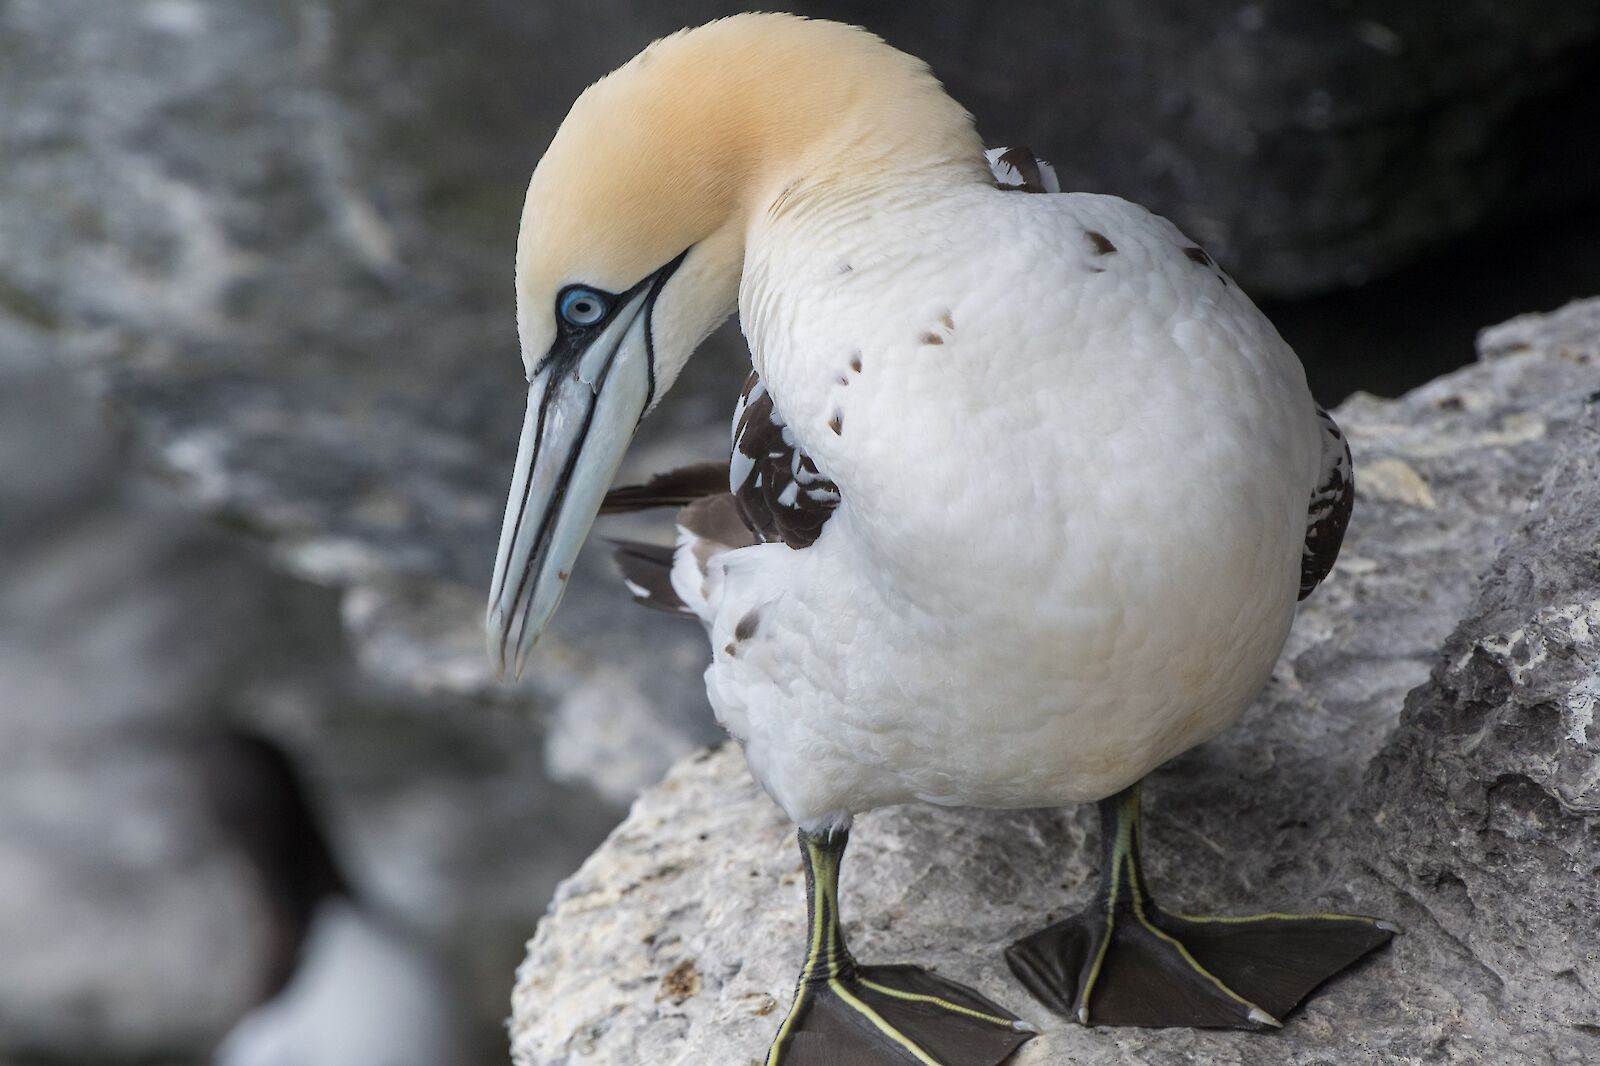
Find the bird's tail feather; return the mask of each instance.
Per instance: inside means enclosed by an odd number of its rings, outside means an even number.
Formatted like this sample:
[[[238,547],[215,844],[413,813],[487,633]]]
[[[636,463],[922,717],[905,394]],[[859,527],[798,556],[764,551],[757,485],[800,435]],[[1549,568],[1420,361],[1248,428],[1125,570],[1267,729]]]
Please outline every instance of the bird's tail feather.
[[[673,588],[671,577],[674,554],[674,547],[627,540],[613,540],[614,558],[635,601],[643,606],[669,613],[693,616],[693,612]]]

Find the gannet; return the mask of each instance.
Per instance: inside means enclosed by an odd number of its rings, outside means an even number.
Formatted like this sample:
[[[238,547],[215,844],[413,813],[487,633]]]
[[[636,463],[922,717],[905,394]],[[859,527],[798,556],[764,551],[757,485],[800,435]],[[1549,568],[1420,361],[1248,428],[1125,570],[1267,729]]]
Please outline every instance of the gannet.
[[[471,1046],[446,972],[416,931],[405,929],[361,897],[346,878],[312,808],[311,799],[287,755],[273,743],[253,735],[229,732],[208,739],[201,747],[205,795],[220,824],[236,842],[263,889],[273,944],[262,1000],[230,1029],[213,1051],[211,1066],[350,1066],[357,1063],[390,1066],[435,1066],[466,1061]]]
[[[1031,1026],[973,990],[914,966],[861,966],[848,952],[838,914],[838,870],[854,814],[908,802],[1006,808],[1100,802],[1105,845],[1101,890],[1084,911],[1010,947],[1011,968],[1043,1003],[1083,1023],[1268,1028],[1323,980],[1389,939],[1393,927],[1366,916],[1269,913],[1240,918],[1179,917],[1156,908],[1140,860],[1139,781],[1155,767],[1234,724],[1266,682],[1302,595],[1328,574],[1351,509],[1350,455],[1332,419],[1314,403],[1296,355],[1226,273],[1170,222],[1115,196],[1058,192],[1051,172],[1024,149],[986,154],[971,118],[922,63],[857,27],[765,13],[731,17],[659,40],[579,96],[532,175],[516,257],[517,322],[529,393],[487,616],[490,655],[518,672],[556,605],[633,432],[710,330],[737,310],[753,368],[735,412],[731,458],[611,494],[611,510],[682,503],[675,549],[623,546],[622,565],[639,599],[699,617],[710,635],[709,701],[763,788],[798,825],[811,930],[796,995],[768,1053],[768,1066],[851,1062],[998,1064],[1031,1035]]]

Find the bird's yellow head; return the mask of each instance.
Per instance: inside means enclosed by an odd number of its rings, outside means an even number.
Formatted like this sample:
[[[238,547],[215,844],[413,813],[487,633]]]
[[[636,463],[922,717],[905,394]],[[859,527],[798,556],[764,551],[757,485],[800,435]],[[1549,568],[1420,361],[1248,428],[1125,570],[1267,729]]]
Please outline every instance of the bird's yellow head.
[[[795,184],[860,181],[924,166],[970,167],[980,179],[988,174],[970,116],[947,95],[923,63],[856,27],[777,14],[735,16],[662,39],[582,93],[533,174],[524,208],[517,250],[517,326],[531,392],[498,557],[487,622],[491,658],[518,669],[559,599],[574,561],[640,417],[665,393],[700,341],[735,310],[750,223]]]

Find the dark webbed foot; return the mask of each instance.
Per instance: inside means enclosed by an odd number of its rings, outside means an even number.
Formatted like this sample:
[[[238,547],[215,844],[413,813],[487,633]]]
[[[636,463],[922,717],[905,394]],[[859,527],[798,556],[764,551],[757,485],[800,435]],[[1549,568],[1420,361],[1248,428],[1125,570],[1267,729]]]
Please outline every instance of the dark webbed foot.
[[[838,919],[837,890],[839,863],[847,839],[843,832],[817,837],[801,830],[799,843],[806,863],[810,942],[794,1003],[780,1027],[765,1066],[871,1066],[909,1063],[924,1066],[998,1066],[1034,1034],[1033,1028],[973,990],[913,965],[859,966],[846,948]]]
[[[1031,1036],[1035,1030],[975,991],[914,966],[857,967],[854,973],[820,980],[804,979],[769,1055],[768,1066],[823,1066],[912,1063],[945,1066],[997,1066]]]
[[[1173,915],[1156,908],[1145,888],[1139,854],[1138,785],[1101,804],[1105,859],[1100,897],[1084,911],[1012,945],[1006,956],[1015,974],[1043,1004],[1084,1024],[1262,1029],[1272,1027],[1320,984],[1391,939],[1394,926],[1370,917],[1336,914],[1263,914],[1234,918]]]

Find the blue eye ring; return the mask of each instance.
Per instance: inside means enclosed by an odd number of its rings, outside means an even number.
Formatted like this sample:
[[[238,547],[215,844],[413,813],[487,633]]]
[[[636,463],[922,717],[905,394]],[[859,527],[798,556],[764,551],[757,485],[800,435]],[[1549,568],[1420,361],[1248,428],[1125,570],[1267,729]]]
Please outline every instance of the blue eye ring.
[[[609,302],[606,295],[591,289],[580,287],[571,287],[560,296],[558,303],[558,312],[561,318],[570,325],[581,327],[594,326],[605,319],[609,310]]]

